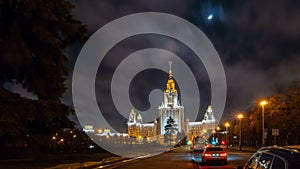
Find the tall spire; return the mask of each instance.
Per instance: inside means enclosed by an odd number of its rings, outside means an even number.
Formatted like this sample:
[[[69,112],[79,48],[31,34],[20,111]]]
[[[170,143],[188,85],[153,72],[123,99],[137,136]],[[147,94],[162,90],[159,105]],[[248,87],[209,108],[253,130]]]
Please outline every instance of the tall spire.
[[[129,116],[129,122],[131,123],[135,123],[136,121],[136,114],[134,110],[135,109],[131,109]]]
[[[169,63],[169,79],[171,79],[173,77],[172,72],[172,60],[170,60]]]
[[[177,91],[175,87],[175,82],[173,78],[172,67],[172,62],[170,59],[169,64],[169,77],[166,87],[165,93],[176,93]]]

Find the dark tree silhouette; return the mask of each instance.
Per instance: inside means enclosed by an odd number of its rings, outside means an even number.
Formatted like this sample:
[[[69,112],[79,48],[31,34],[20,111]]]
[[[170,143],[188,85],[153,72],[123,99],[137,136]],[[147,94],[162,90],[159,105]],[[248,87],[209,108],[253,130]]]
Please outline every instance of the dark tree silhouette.
[[[268,130],[267,138],[265,144],[268,145],[274,145],[274,136],[272,136],[272,129],[279,129],[279,135],[276,139],[276,144],[281,145],[300,144],[300,125],[299,127],[300,119],[300,81],[294,81],[291,85],[283,89],[278,91],[267,99],[268,103],[265,107],[264,116],[265,116],[264,120],[265,126]],[[243,126],[247,126],[242,128],[242,133],[248,133],[243,135],[243,144],[250,146],[261,146],[262,130],[262,109],[259,104],[260,100],[258,100],[256,106],[251,110],[245,113],[245,117],[243,120]],[[239,125],[238,121],[233,122],[231,129],[234,135],[238,135],[239,129]]]
[[[39,99],[48,100],[58,100],[65,90],[64,82],[67,74],[67,68],[65,64],[68,58],[64,51],[68,47],[78,40],[82,42],[85,37],[83,36],[86,31],[86,27],[72,17],[71,12],[73,5],[67,1],[55,0],[51,1],[45,0],[2,0],[0,3],[0,58],[0,82],[2,86],[6,82],[21,83],[27,90],[36,94]]]
[[[175,123],[174,119],[171,117],[170,116],[167,120],[167,123],[164,128],[165,132],[164,138],[165,136],[165,142],[169,142],[169,143],[173,141],[172,139],[172,135],[176,134],[178,131],[178,125],[176,124]]]
[[[275,94],[269,99],[269,104],[265,107],[267,108],[265,112],[266,118],[266,124],[270,131],[270,137],[271,135],[271,128],[275,128],[280,130],[280,134],[278,138],[279,143],[284,144],[300,144],[300,125],[299,127],[300,119],[300,81],[294,81],[293,83],[282,91]]]
[[[12,145],[12,139],[17,140],[17,143],[13,145],[28,145],[27,142],[34,142],[30,145],[39,145],[34,143],[43,142],[47,141],[48,137],[56,131],[65,127],[72,127],[73,123],[67,117],[73,112],[71,108],[62,104],[60,99],[66,88],[64,83],[66,79],[67,73],[66,62],[68,58],[64,50],[68,47],[77,42],[83,42],[86,38],[87,27],[77,20],[72,17],[71,12],[74,6],[69,1],[55,0],[1,0],[0,3],[0,111],[0,134],[2,146],[8,143]],[[39,100],[33,100],[29,98],[25,98],[8,90],[7,84],[13,85],[18,84],[36,96]]]

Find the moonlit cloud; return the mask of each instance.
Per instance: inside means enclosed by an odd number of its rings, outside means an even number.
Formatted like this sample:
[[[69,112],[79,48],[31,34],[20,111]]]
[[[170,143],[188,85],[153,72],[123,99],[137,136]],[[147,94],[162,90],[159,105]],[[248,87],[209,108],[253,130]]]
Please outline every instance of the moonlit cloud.
[[[300,2],[291,0],[268,1],[250,0],[241,2],[237,0],[228,2],[212,3],[209,1],[174,1],[173,0],[153,1],[144,0],[140,1],[126,1],[102,0],[80,1],[74,0],[75,6],[74,15],[85,23],[89,25],[90,34],[109,22],[122,16],[138,12],[148,12],[150,11],[170,13],[187,19],[200,27],[212,42],[218,52],[223,62],[226,73],[228,86],[228,95],[224,119],[231,119],[234,111],[239,110],[245,111],[251,107],[257,98],[270,96],[278,88],[284,87],[300,76],[299,60],[300,50],[299,46],[300,42],[300,13],[298,9],[300,8]],[[143,39],[140,44],[151,44],[155,43],[155,39]],[[64,101],[70,103],[70,93],[66,93]],[[207,19],[211,13],[213,22],[208,23]],[[176,50],[176,45],[172,42],[163,44],[173,46]],[[128,50],[127,46],[118,48],[121,50]]]

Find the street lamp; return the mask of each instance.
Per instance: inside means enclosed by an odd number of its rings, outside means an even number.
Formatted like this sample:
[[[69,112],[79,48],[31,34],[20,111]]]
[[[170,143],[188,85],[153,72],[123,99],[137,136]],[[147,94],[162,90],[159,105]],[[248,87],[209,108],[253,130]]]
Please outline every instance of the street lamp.
[[[213,130],[212,133],[213,135],[211,144],[212,143],[214,146],[216,143],[216,137],[215,139],[216,130]]]
[[[230,123],[228,122],[226,122],[225,125],[226,131],[226,135],[225,139],[226,143],[226,147],[228,150],[228,127],[230,127]]]
[[[219,132],[221,129],[218,125],[216,129],[217,131],[217,133],[218,143],[220,139],[220,132]]]
[[[265,100],[264,100],[260,102],[260,104],[262,107],[262,146],[266,145],[265,144],[264,135],[264,107],[268,102]]]
[[[240,123],[240,131],[239,144],[239,150],[241,150],[242,138],[242,118],[244,117],[243,114],[238,114],[237,118],[239,119]]]
[[[213,137],[215,137],[216,131],[217,130],[214,130],[212,131]]]

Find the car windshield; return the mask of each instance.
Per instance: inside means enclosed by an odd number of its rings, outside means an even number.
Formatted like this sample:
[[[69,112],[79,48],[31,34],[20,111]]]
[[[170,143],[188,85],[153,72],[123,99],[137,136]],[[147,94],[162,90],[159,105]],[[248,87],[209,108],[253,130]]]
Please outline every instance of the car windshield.
[[[207,148],[206,151],[223,151],[223,149],[218,147],[210,147],[212,148]]]
[[[196,149],[192,151],[198,153],[199,153],[203,152],[203,148],[202,150],[200,149]]]
[[[300,165],[300,158],[298,155],[295,160],[296,161],[292,161],[292,163],[293,169],[298,169]]]

